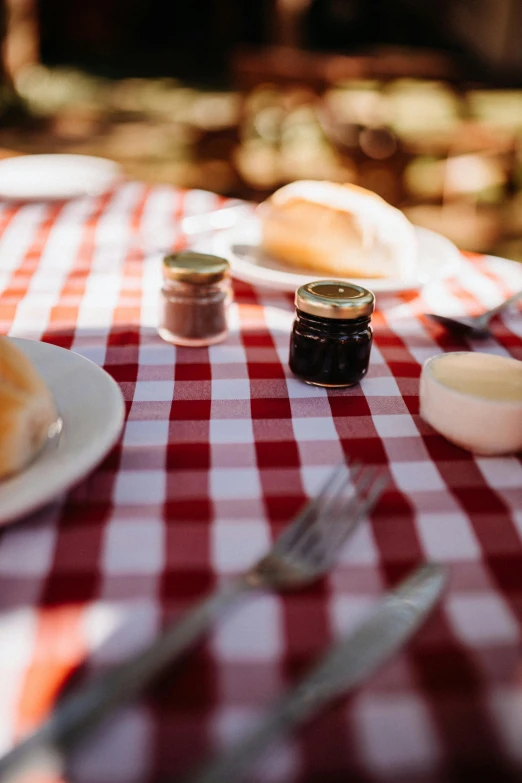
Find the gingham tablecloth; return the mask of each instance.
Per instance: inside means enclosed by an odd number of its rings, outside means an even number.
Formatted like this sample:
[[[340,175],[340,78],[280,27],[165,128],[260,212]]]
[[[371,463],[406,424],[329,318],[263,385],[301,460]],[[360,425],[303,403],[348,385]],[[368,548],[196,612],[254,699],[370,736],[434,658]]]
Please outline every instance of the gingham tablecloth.
[[[239,607],[213,634],[142,699],[118,714],[82,748],[74,761],[69,779],[83,783],[135,783],[182,774],[204,753],[220,748],[236,736],[341,633],[353,627],[383,591],[426,558],[449,563],[452,577],[445,600],[416,639],[363,687],[278,748],[248,778],[253,781],[438,783],[442,782],[522,780],[522,675],[520,649],[522,614],[522,466],[519,458],[475,458],[433,433],[419,418],[418,381],[422,361],[442,351],[475,349],[522,358],[522,315],[512,311],[494,325],[494,338],[480,344],[449,336],[419,317],[423,311],[471,312],[493,304],[522,286],[522,267],[498,259],[464,256],[459,279],[431,285],[421,295],[383,300],[373,319],[375,338],[369,375],[360,387],[335,392],[307,386],[292,377],[286,363],[293,312],[291,296],[236,283],[227,342],[209,349],[174,349],[155,333],[160,272],[157,243],[180,247],[179,218],[217,205],[216,195],[126,183],[103,197],[58,204],[2,205],[0,216],[0,332],[46,341],[75,351],[103,366],[119,383],[126,399],[127,421],[121,441],[98,468],[66,496],[40,512],[2,531],[0,545],[0,744],[3,751],[45,716],[66,683],[120,660],[153,638],[160,626],[259,555],[344,454],[386,466],[393,483],[377,510],[347,545],[334,572],[318,586],[283,597],[260,596]]]

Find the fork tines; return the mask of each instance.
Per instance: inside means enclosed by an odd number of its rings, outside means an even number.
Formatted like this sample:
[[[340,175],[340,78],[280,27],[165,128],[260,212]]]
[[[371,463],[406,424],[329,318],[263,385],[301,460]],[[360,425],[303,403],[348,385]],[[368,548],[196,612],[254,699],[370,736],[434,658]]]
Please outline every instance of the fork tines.
[[[295,548],[295,555],[307,554],[310,559],[310,550],[316,550],[314,559],[318,568],[326,570],[333,562],[340,547],[353,530],[375,505],[389,482],[383,466],[368,466],[356,461],[350,465],[343,460],[331,474],[319,493],[303,510],[289,529],[283,533],[277,543],[277,549],[288,554],[290,549]]]

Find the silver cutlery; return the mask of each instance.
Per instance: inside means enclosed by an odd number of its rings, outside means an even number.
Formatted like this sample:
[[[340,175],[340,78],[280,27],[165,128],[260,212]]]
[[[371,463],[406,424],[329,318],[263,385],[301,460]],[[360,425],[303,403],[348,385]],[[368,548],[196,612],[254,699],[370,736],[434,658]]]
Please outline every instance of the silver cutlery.
[[[437,564],[429,564],[420,567],[394,590],[388,593],[377,605],[376,609],[351,633],[336,643],[300,683],[285,694],[269,709],[266,716],[254,730],[229,749],[223,752],[193,775],[184,779],[184,783],[231,783],[242,778],[250,765],[268,746],[311,717],[329,702],[357,687],[404,645],[419,628],[440,597],[446,580],[445,568]]]
[[[63,768],[67,754],[112,711],[136,696],[162,671],[187,651],[222,614],[241,598],[258,591],[274,591],[304,587],[327,573],[333,565],[344,542],[377,502],[388,482],[381,468],[354,464],[350,469],[344,461],[332,473],[316,498],[310,501],[277,539],[270,551],[250,568],[188,610],[180,619],[167,626],[153,642],[129,660],[110,669],[63,698],[48,719],[34,732],[0,759],[0,781],[16,780],[20,772],[34,767],[51,769],[54,775]]]
[[[181,219],[179,226],[181,233],[191,238],[217,231],[232,228],[240,219],[252,216],[252,206],[244,202],[238,202],[207,212],[187,216]],[[137,234],[127,250],[139,250],[149,255],[159,254],[164,255],[176,252],[172,246],[168,244],[173,239],[169,230],[168,238],[164,240],[155,235],[153,243],[149,244]]]
[[[522,298],[522,291],[519,291],[495,307],[485,312],[478,316],[468,317],[451,317],[428,312],[424,316],[438,323],[444,327],[449,331],[474,337],[484,338],[490,335],[489,325],[491,320],[498,314],[510,305]]]
[[[184,217],[181,221],[181,229],[183,233],[188,234],[203,233],[209,231],[224,229],[232,227],[239,219],[252,213],[252,206],[244,202],[235,203],[216,209],[212,211]]]

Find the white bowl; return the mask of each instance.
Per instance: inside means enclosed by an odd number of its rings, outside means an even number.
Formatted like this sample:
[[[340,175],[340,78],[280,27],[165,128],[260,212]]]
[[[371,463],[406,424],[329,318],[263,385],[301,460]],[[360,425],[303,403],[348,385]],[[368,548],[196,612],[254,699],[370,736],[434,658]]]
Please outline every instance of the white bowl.
[[[463,448],[480,455],[497,455],[513,453],[522,450],[522,362],[514,359],[478,352],[454,352],[433,357],[426,361],[422,370],[420,382],[420,412],[423,419],[448,440]]]

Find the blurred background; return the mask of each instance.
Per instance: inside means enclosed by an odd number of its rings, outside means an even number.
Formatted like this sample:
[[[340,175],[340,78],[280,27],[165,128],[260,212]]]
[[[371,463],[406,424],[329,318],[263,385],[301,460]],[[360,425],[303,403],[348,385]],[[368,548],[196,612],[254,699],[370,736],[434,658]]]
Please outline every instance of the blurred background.
[[[352,182],[374,190],[405,211],[412,221],[444,233],[464,249],[491,252],[522,261],[522,1],[516,0],[125,0],[0,0],[1,63],[0,68],[0,156],[39,152],[69,152],[99,155],[119,161],[130,178],[212,190],[230,196],[260,200],[289,180],[307,178]]]

